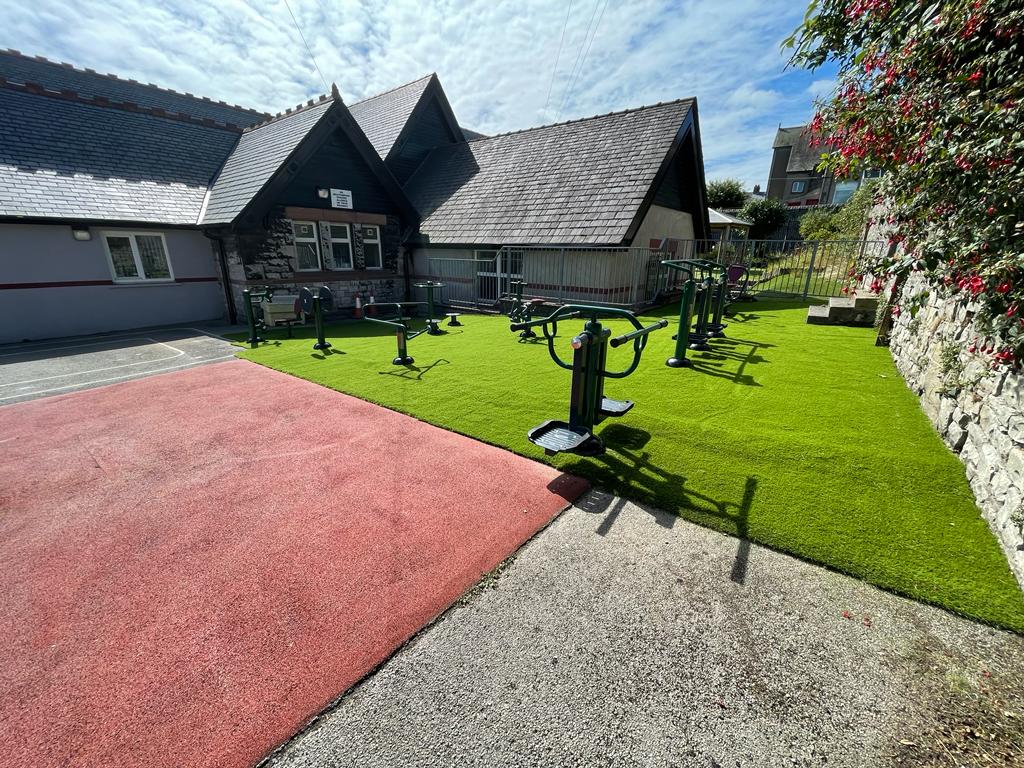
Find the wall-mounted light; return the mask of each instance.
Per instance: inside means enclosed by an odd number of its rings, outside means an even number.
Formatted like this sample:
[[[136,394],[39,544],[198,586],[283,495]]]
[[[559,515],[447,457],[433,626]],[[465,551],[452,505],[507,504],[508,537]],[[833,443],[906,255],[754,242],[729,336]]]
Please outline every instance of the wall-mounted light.
[[[87,241],[91,240],[91,233],[88,227],[83,225],[72,225],[71,228],[73,238],[77,241]]]
[[[316,190],[317,196],[322,199],[328,199],[330,196],[330,190],[327,188],[323,188],[317,187]]]

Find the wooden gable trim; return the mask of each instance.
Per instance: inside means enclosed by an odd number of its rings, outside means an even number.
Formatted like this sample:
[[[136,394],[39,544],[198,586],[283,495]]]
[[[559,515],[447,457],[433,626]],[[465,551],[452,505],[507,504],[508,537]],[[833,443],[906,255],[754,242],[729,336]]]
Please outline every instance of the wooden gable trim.
[[[330,138],[335,130],[342,130],[360,156],[383,186],[406,222],[413,222],[418,226],[419,216],[397,181],[372,146],[343,102],[336,100],[305,137],[285,160],[266,184],[246,205],[232,223],[251,226],[259,221],[264,213],[285,190],[300,170]]]
[[[286,217],[293,220],[315,220],[339,223],[373,224],[383,226],[387,224],[387,216],[379,214],[334,209],[285,206],[284,211]]]
[[[707,239],[709,230],[702,156],[700,146],[696,115],[696,100],[690,107],[674,138],[672,143],[640,205],[622,241],[622,245],[630,245],[635,237],[655,198],[658,190],[668,173],[672,172],[672,165],[689,135],[693,143],[694,151],[689,153],[689,160],[694,166],[694,177],[698,182],[695,198],[698,210],[689,212],[694,224],[694,239]]]
[[[387,155],[385,161],[391,160],[399,154],[404,146],[415,122],[423,112],[427,109],[432,98],[436,100],[440,108],[453,143],[464,140],[460,128],[444,91],[436,74],[432,74],[430,82],[424,90]]]

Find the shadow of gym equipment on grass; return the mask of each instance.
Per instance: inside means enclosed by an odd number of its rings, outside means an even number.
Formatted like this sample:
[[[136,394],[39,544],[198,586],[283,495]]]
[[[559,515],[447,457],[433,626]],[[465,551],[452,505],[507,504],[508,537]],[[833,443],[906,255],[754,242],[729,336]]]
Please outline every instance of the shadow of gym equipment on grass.
[[[379,375],[386,375],[393,376],[410,380],[422,380],[423,376],[439,365],[451,365],[450,361],[444,358],[440,358],[428,365],[420,366],[413,364],[403,366],[399,366],[394,369],[379,371]]]

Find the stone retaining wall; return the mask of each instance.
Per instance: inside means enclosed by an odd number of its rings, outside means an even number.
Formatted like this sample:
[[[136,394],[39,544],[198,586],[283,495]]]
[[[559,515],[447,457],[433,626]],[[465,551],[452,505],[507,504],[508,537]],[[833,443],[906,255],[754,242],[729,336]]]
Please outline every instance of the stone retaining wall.
[[[890,336],[890,349],[899,370],[912,389],[920,395],[922,407],[951,449],[960,456],[981,512],[998,538],[1018,580],[1024,588],[1024,540],[1020,516],[1024,509],[1024,378],[1002,367],[990,368],[986,360],[965,350],[975,336],[971,326],[971,307],[958,302],[933,296],[913,319],[907,311],[894,320]],[[901,290],[901,301],[924,288],[924,277],[912,275]]]

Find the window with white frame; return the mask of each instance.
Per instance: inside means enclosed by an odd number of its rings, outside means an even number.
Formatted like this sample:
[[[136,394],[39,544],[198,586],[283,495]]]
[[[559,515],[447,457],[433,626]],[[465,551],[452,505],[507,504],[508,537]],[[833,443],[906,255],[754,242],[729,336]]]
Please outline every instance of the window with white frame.
[[[806,189],[806,181],[801,180],[799,181],[793,181],[791,187],[791,193],[803,193]]]
[[[321,270],[320,251],[317,225],[313,222],[293,221],[292,226],[293,230],[296,265],[296,271],[317,271]]]
[[[330,251],[325,257],[327,269],[338,270],[349,270],[353,269],[352,249],[350,228],[348,224],[331,224],[329,226]]]
[[[115,282],[168,281],[173,279],[163,233],[105,232],[103,237]]]
[[[370,269],[380,269],[383,267],[380,237],[380,229],[376,226],[364,225],[362,228],[363,239],[364,259],[365,268]]]

